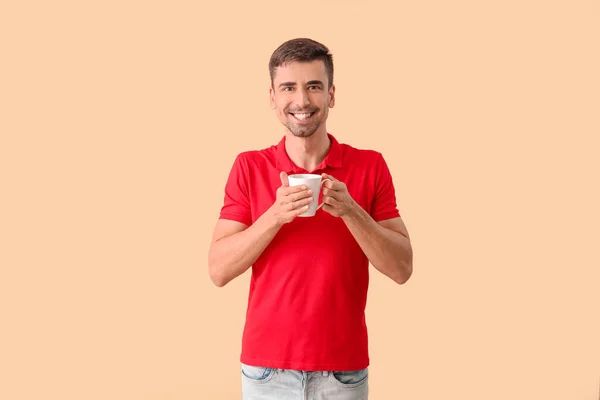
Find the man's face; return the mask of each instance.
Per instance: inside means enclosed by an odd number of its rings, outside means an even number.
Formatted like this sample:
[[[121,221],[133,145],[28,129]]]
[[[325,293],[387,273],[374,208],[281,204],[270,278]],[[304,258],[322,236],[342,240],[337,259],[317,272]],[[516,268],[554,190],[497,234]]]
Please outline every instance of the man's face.
[[[328,88],[328,80],[323,61],[318,60],[309,62],[294,62],[277,68],[273,82],[273,86],[270,90],[271,105],[275,110],[278,118],[288,129],[296,137],[308,137],[312,135],[319,129],[326,130],[325,124],[328,114],[328,109],[334,106],[334,97],[335,87]]]

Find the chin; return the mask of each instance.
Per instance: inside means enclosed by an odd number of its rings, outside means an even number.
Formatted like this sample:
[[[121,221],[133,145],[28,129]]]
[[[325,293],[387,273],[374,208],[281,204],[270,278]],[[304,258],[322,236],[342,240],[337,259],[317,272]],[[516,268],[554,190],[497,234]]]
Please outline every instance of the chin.
[[[293,135],[297,137],[301,137],[304,138],[312,136],[316,131],[316,128],[315,130],[298,132],[293,130],[290,130]]]
[[[320,124],[315,125],[317,126],[310,127],[306,127],[299,129],[298,128],[298,127],[293,124],[285,124],[285,125],[290,132],[296,137],[305,138],[313,136],[319,128]]]

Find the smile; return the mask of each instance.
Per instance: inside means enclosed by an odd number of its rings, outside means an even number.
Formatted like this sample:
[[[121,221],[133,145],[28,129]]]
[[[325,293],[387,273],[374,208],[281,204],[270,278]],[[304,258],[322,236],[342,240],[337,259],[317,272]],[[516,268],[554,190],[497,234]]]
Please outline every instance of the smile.
[[[312,113],[289,113],[292,115],[298,120],[301,121],[305,121],[312,117],[315,113],[314,112]]]

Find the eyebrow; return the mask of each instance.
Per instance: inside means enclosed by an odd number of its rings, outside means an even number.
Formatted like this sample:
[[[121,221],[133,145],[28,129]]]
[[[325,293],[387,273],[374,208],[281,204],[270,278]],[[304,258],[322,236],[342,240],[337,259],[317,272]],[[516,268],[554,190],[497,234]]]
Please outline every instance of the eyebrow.
[[[294,82],[283,82],[277,86],[281,87],[285,86],[287,87],[291,86],[295,86],[297,84]]]
[[[278,87],[292,87],[297,85],[296,82],[292,82],[291,81],[287,82],[283,82],[278,85]],[[324,86],[323,82],[319,80],[312,80],[308,82],[307,81],[307,85],[314,85],[318,84],[319,85]]]

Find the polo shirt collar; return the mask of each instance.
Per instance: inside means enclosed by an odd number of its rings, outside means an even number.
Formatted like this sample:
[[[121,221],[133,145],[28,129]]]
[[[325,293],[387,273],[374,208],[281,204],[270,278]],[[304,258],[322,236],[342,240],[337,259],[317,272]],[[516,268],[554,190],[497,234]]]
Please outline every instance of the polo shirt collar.
[[[295,173],[304,172],[305,170],[295,165],[290,158],[285,149],[285,144],[286,136],[284,136],[276,147],[276,163],[278,171],[284,171],[287,173]],[[330,149],[325,158],[319,166],[317,166],[316,170],[325,169],[325,167],[336,168],[342,168],[342,153],[340,145],[334,136],[328,133],[328,136],[331,141]]]

